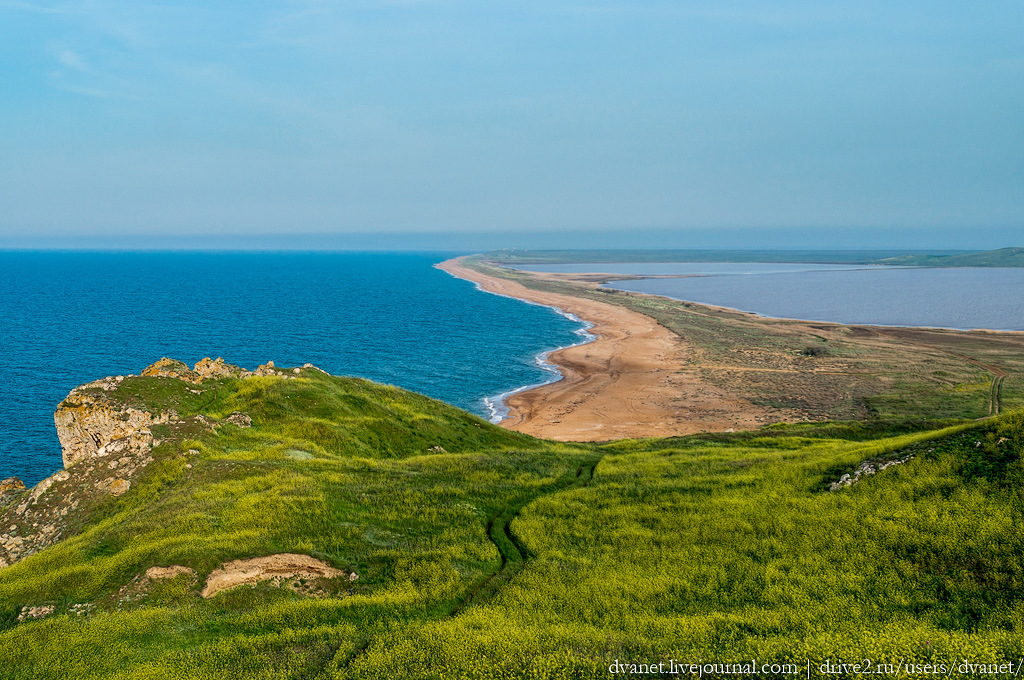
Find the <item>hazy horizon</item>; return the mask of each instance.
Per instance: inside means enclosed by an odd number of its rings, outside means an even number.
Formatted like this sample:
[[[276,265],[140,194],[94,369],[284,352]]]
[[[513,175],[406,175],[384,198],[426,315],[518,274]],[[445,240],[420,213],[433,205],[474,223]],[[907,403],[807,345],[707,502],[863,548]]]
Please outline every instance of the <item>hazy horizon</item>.
[[[0,236],[0,250],[95,250],[282,251],[408,251],[477,252],[507,249],[536,250],[740,250],[925,252],[942,253],[979,251],[1024,245],[1017,229],[874,230],[856,229],[838,230],[818,229],[786,230],[744,229],[593,231],[583,233],[567,231],[479,233],[444,232],[313,234],[308,233],[160,235],[100,234],[66,234],[51,236]]]

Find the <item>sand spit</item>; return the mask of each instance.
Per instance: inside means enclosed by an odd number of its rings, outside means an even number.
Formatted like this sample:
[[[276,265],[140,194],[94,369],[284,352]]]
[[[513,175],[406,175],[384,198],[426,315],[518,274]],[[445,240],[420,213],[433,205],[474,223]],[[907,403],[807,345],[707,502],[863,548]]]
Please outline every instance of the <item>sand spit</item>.
[[[590,332],[598,338],[593,342],[552,352],[547,360],[559,367],[563,380],[511,395],[506,402],[511,412],[501,425],[520,432],[563,441],[598,441],[638,437],[661,437],[727,429],[752,429],[761,426],[765,411],[751,402],[703,382],[686,367],[687,346],[681,338],[650,317],[620,306],[567,295],[529,289],[516,282],[489,276],[463,266],[461,257],[437,265],[454,276],[477,283],[484,290],[558,308],[593,324]]]

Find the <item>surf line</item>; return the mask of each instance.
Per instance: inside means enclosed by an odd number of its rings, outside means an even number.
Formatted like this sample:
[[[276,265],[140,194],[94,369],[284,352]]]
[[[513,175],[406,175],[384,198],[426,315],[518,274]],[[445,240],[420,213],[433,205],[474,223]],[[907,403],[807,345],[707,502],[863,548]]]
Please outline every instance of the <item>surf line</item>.
[[[556,306],[548,305],[485,289],[479,282],[465,279],[471,282],[477,290],[489,294],[518,301],[525,304],[551,309],[558,314],[574,322],[579,323],[581,327],[572,332],[581,338],[579,342],[542,351],[534,357],[535,365],[552,375],[549,379],[541,382],[528,384],[496,395],[486,397],[482,400],[489,412],[488,421],[498,424],[507,417],[510,411],[506,400],[516,394],[563,380],[563,376],[558,366],[548,361],[549,354],[562,350],[587,344],[596,340],[597,336],[589,331],[594,324]]]

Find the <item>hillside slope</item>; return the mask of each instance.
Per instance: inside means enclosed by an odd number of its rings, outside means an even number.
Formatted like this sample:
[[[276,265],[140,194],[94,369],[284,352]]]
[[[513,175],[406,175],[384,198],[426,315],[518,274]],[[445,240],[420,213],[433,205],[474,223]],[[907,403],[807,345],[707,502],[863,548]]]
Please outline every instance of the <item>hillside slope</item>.
[[[146,375],[99,381],[73,392],[58,411],[68,468],[42,490],[9,491],[2,497],[5,531],[14,512],[17,538],[39,532],[47,512],[61,539],[0,569],[0,678],[382,678],[607,677],[611,663],[760,659],[781,663],[843,658],[1001,661],[1024,657],[1024,535],[1022,531],[1024,418],[1016,413],[976,423],[828,424],[776,426],[758,432],[619,442],[604,446],[556,444],[509,432],[441,403],[395,388],[325,374],[314,368],[260,367],[258,375],[226,365],[209,376],[172,362]],[[90,438],[98,422],[110,433],[115,420],[135,428],[103,442]]]

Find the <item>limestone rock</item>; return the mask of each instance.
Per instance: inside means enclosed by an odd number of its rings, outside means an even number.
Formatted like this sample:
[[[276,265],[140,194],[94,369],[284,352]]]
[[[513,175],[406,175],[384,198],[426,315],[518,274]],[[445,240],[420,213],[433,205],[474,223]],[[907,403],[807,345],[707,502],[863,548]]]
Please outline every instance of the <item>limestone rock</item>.
[[[27,487],[19,477],[11,477],[0,481],[0,493],[11,491],[23,490]]]
[[[82,390],[91,388],[100,389],[107,391],[115,390],[121,384],[125,378],[125,376],[121,375],[117,376],[108,377],[88,383],[77,388]]]
[[[193,569],[180,565],[172,565],[167,567],[151,567],[143,574],[138,574],[127,584],[121,587],[118,592],[118,602],[122,605],[142,600],[147,594],[151,592],[154,581],[174,578],[183,574],[188,575],[190,581],[196,581],[196,575]]]
[[[103,397],[83,392],[77,387],[67,397],[54,414],[54,420],[62,449],[63,463],[66,468],[83,459],[104,457],[113,454],[134,453],[148,451],[152,446],[153,437],[149,427],[154,424],[166,423],[172,418],[170,413],[156,415]]]
[[[17,621],[22,622],[31,619],[40,619],[53,613],[56,609],[54,605],[42,605],[35,607],[24,607],[19,615],[18,614]]]
[[[130,480],[110,478],[95,484],[96,488],[100,490],[115,496],[121,496],[129,490],[130,486]]]
[[[145,577],[151,580],[162,579],[170,579],[182,574],[187,574],[191,576],[195,576],[194,569],[180,565],[172,565],[167,567],[160,567],[154,566],[146,570]]]
[[[73,604],[68,607],[68,613],[77,616],[86,615],[92,613],[96,608],[96,604],[91,602],[87,602],[85,603],[79,603]]]
[[[242,585],[251,585],[261,581],[273,581],[279,585],[285,580],[297,577],[304,578],[323,578],[327,579],[348,575],[344,572],[307,555],[283,553],[273,555],[229,562],[219,567],[210,573],[201,594],[202,598],[209,598],[220,592]]]
[[[252,422],[251,417],[246,414],[239,412],[234,412],[225,419],[226,422],[233,424],[241,428],[248,428],[252,426]]]
[[[833,492],[839,491],[856,483],[864,477],[872,475],[894,466],[900,465],[910,461],[914,458],[914,454],[910,453],[897,458],[885,460],[871,460],[862,462],[852,474],[843,474],[837,481],[830,484],[829,490]]]
[[[220,357],[215,360],[206,357],[195,364],[193,371],[198,377],[198,382],[211,378],[226,377],[245,377],[249,372],[236,365],[228,364]]]
[[[121,496],[129,491],[136,475],[154,460],[151,453],[157,444],[151,429],[155,425],[171,424],[168,431],[187,430],[195,424],[212,433],[221,423],[199,413],[181,420],[174,410],[153,413],[140,406],[134,389],[123,391],[125,385],[140,380],[139,376],[118,375],[94,381],[72,390],[53,414],[65,469],[43,480],[27,492],[21,480],[13,477],[0,481],[0,497],[16,501],[0,507],[0,526],[8,528],[0,534],[0,569],[47,548],[75,528],[67,520],[79,507],[87,508],[107,495]],[[144,378],[171,378],[191,383],[187,388],[192,394],[202,394],[202,389],[192,388],[205,380],[226,377],[247,378],[254,375],[294,378],[293,371],[286,375],[270,361],[253,372],[217,359],[204,358],[191,369],[183,362],[164,357],[141,372]],[[290,569],[323,577],[327,573],[300,560],[287,566],[257,563],[258,567],[279,578]],[[252,426],[252,418],[237,411],[222,421],[243,428]],[[198,455],[198,449],[189,449],[189,455]]]
[[[200,382],[200,376],[194,371],[190,369],[184,362],[166,357],[164,357],[159,360],[142,371],[141,375],[148,377],[167,377],[180,379],[195,383]]]
[[[276,369],[273,360],[266,362],[266,364],[258,366],[254,373],[257,376],[275,376],[279,374],[278,370]]]

